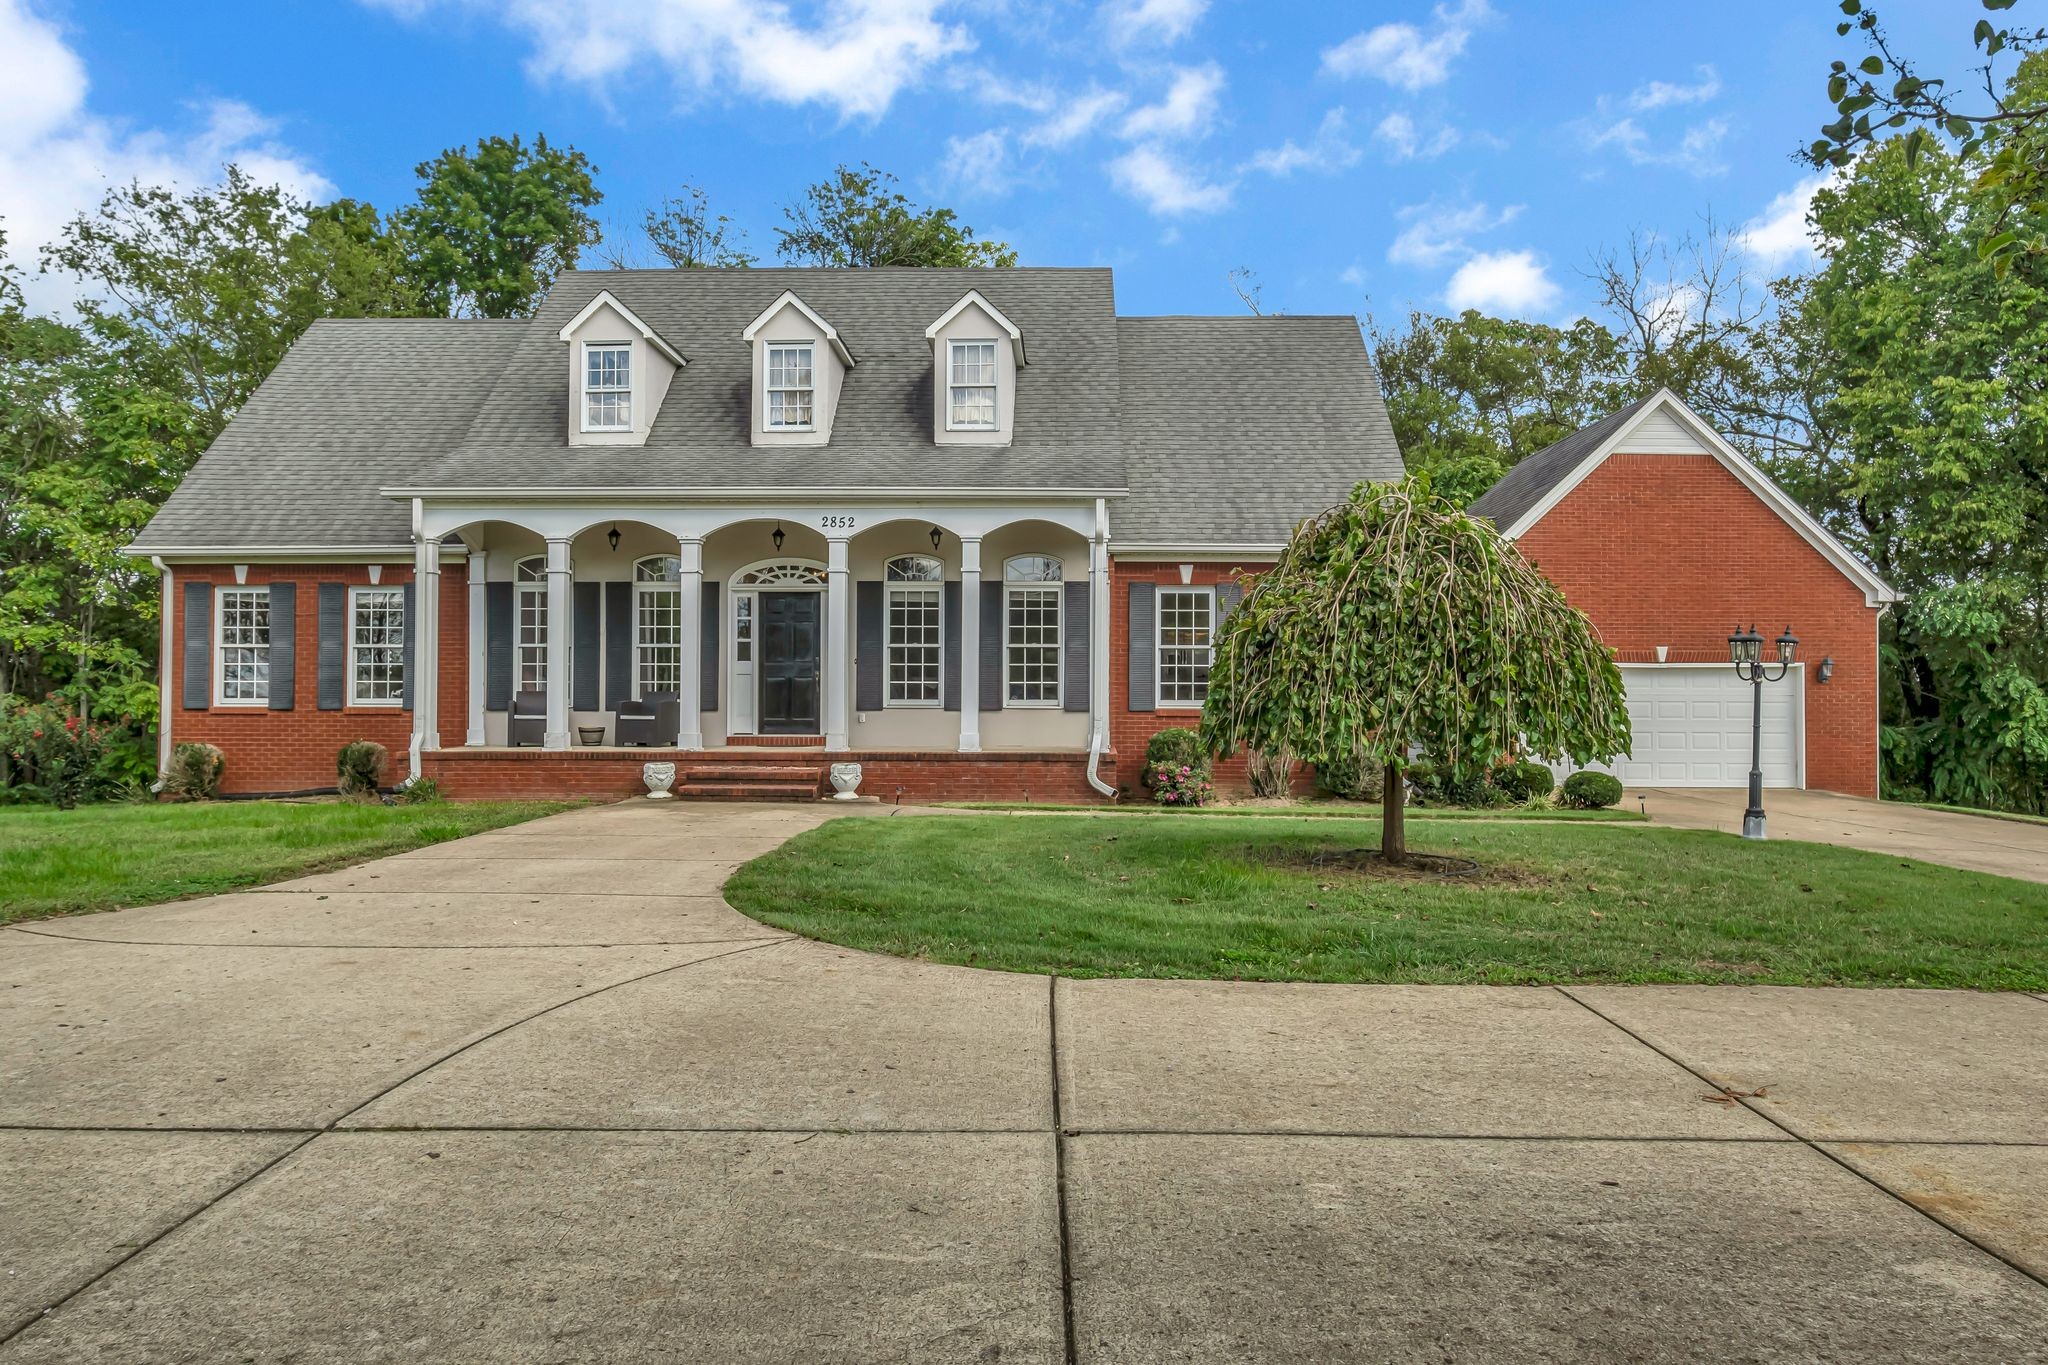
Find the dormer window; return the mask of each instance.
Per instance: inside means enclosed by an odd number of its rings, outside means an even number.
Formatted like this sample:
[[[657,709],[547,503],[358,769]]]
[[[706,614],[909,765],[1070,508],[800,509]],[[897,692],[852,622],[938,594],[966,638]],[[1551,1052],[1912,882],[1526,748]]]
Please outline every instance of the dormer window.
[[[948,428],[952,430],[993,430],[997,425],[996,377],[996,343],[992,340],[967,340],[950,342]]]
[[[771,344],[767,345],[765,397],[766,401],[765,425],[771,430],[810,430],[814,427],[815,405],[814,350],[811,344]]]
[[[628,431],[632,429],[631,364],[632,346],[628,341],[585,344],[584,431]]]

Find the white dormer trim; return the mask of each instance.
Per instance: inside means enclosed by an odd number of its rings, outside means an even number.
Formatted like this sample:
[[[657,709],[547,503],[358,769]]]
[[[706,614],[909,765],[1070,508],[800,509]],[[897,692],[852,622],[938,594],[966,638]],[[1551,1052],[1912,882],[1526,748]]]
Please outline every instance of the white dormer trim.
[[[940,333],[969,306],[979,307],[1006,335],[1010,342],[1016,364],[1021,367],[1027,363],[1025,349],[1021,331],[999,310],[976,290],[972,289],[925,330],[926,341],[935,347]]]
[[[742,339],[749,344],[754,343],[768,323],[786,307],[794,308],[815,326],[844,365],[851,369],[856,362],[832,325],[807,305],[792,291],[786,291],[743,330]]]
[[[687,360],[606,288],[600,291],[558,332],[558,339],[566,343],[600,308],[608,306],[620,315],[650,346],[679,367],[686,366]]]
[[[1628,450],[1631,437],[1654,413],[1666,412],[1699,439],[1706,453],[1711,455],[1864,593],[1867,605],[1874,607],[1901,600],[1901,595],[1882,580],[1668,388],[1662,389],[1540,500],[1511,525],[1500,528],[1509,541],[1522,537],[1613,454]]]

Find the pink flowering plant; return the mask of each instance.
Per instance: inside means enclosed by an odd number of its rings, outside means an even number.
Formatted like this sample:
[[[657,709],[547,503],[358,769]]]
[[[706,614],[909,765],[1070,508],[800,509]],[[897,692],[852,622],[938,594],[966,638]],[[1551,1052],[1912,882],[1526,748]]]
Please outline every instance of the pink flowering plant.
[[[4,800],[47,803],[66,809],[106,795],[110,783],[102,768],[108,745],[103,726],[81,720],[62,699],[54,694],[41,703],[10,696],[0,717],[0,751],[5,754]]]
[[[1207,765],[1156,763],[1150,770],[1150,782],[1156,802],[1162,806],[1191,807],[1209,805],[1215,798],[1215,788]]]

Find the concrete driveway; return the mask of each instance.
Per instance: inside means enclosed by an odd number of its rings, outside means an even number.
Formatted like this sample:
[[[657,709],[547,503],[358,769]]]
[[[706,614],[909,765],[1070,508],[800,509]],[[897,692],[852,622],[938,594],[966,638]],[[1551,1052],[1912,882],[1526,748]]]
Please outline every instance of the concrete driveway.
[[[675,807],[642,802],[579,812],[253,893],[30,925],[0,933],[0,1361],[981,1361],[2041,1359],[2048,1336],[2048,1000],[2025,995],[1730,988],[1530,989],[1051,981],[865,955],[783,936],[728,910],[716,890],[729,868],[828,816],[823,808]]]
[[[2048,882],[2048,824],[1967,815],[1819,791],[1766,789],[1764,799],[1769,837],[1840,845],[2034,881]],[[1645,809],[1655,823],[1739,833],[1748,795],[1743,790],[1632,788],[1624,795],[1623,809]]]

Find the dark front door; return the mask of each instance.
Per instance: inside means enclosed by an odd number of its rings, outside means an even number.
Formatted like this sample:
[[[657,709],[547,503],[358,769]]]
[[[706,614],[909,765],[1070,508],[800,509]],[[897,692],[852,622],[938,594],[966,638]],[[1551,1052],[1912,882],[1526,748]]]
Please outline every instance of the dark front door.
[[[821,593],[763,592],[760,596],[759,640],[760,734],[816,734],[820,732],[820,645]]]

